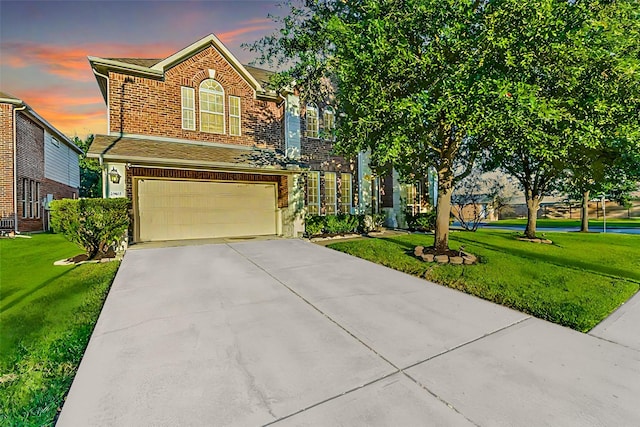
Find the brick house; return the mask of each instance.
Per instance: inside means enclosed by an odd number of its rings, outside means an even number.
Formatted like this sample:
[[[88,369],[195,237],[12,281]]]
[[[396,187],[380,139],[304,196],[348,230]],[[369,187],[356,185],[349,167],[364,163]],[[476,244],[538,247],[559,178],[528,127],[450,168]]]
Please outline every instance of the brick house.
[[[48,202],[53,199],[78,198],[79,176],[79,165],[78,156],[82,151],[23,101],[6,93],[0,92],[0,225],[1,231],[30,232],[48,230]]]
[[[129,238],[132,242],[251,235],[277,235],[296,237],[304,233],[304,214],[356,213],[366,208],[367,184],[359,185],[365,172],[362,156],[350,159],[332,155],[331,130],[335,122],[336,111],[321,100],[303,105],[296,93],[277,93],[268,87],[269,71],[241,64],[214,35],[210,35],[166,58],[153,59],[131,58],[88,58],[107,106],[108,133],[96,136],[87,156],[99,159],[103,168],[103,197],[128,197],[132,202],[132,227]]]

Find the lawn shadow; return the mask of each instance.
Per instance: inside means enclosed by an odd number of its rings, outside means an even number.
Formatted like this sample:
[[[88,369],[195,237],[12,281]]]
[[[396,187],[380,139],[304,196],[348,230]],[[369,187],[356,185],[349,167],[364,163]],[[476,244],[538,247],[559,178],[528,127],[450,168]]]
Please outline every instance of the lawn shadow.
[[[463,237],[457,236],[458,240],[463,241],[468,244],[476,245],[494,251],[517,256],[528,259],[536,260],[559,266],[572,268],[591,272],[597,274],[616,277],[614,278],[629,280],[637,283],[640,282],[640,277],[636,271],[613,267],[609,267],[605,265],[581,261],[568,257],[561,257],[556,255],[540,253],[533,253],[526,250],[509,247],[509,248],[489,243],[485,243]],[[501,236],[505,239],[513,241],[513,236]],[[531,244],[524,241],[523,244]]]
[[[66,270],[58,275],[50,278],[45,281],[39,285],[22,294],[21,294],[9,302],[5,303],[4,305],[0,305],[0,311],[5,312],[12,307],[18,304],[30,296],[62,277],[75,269],[73,268]]]

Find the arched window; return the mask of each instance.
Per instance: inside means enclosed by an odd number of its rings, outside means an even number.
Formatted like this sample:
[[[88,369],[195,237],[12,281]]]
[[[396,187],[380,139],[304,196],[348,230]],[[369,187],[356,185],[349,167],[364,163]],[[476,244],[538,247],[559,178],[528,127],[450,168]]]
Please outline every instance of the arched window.
[[[225,134],[224,101],[224,91],[221,85],[213,79],[207,79],[200,84],[199,91],[200,121],[200,130],[204,132],[220,134]]]
[[[310,103],[306,105],[306,136],[310,138],[318,138],[319,130],[319,125],[318,118],[319,118],[317,105]]]
[[[332,107],[329,106],[324,109],[323,115],[324,139],[330,140],[334,139],[333,131],[335,127],[335,113]]]

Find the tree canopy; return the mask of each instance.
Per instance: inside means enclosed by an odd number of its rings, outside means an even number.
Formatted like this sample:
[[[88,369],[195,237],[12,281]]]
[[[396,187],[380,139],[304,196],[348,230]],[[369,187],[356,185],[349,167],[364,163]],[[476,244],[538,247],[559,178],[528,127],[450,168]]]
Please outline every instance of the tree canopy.
[[[618,23],[617,19],[633,20],[636,30],[638,18],[637,0],[605,1],[515,0],[488,1],[456,0],[307,0],[288,4],[290,13],[279,19],[280,31],[250,46],[261,54],[259,61],[287,68],[274,79],[275,85],[297,87],[303,98],[316,97],[331,98],[341,112],[336,131],[338,152],[353,154],[370,149],[373,169],[393,167],[406,177],[426,174],[427,168],[435,167],[439,179],[435,244],[436,251],[447,251],[452,191],[457,182],[468,175],[478,154],[490,152],[494,164],[509,170],[521,181],[529,200],[537,203],[566,167],[569,151],[576,147],[596,147],[597,135],[632,141],[638,128],[629,117],[637,106],[615,104],[616,99],[636,92],[624,86],[637,80],[637,48],[631,42],[619,43],[620,32],[628,32],[630,24]],[[610,79],[595,91],[591,87]]]

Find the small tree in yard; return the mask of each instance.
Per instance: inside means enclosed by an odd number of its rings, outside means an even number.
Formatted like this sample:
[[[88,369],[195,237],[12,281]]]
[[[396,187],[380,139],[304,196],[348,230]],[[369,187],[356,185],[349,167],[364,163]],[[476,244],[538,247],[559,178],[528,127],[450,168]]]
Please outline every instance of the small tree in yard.
[[[480,170],[476,168],[471,174],[459,183],[454,191],[452,198],[453,215],[464,229],[470,231],[476,231],[480,223],[486,219],[491,211],[495,212],[499,212],[509,204],[512,198],[513,192],[513,186],[508,177],[502,174],[482,174]]]
[[[90,135],[85,141],[76,136],[73,140],[74,144],[84,151],[79,157],[80,179],[79,197],[94,198],[102,197],[102,176],[100,164],[97,159],[86,158],[86,154],[94,139],[94,135]]]
[[[89,258],[92,259],[101,254],[106,254],[112,246],[117,246],[126,235],[129,225],[129,200],[121,197],[116,199],[67,199],[53,201],[51,207],[51,217],[52,227],[55,232],[63,234],[66,238],[84,248]]]

